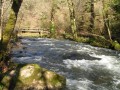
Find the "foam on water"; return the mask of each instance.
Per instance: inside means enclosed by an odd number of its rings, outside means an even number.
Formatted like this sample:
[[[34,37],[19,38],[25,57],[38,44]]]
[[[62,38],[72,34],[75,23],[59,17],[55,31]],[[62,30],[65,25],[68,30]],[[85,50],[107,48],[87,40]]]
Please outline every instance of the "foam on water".
[[[95,85],[94,84],[92,81],[85,79],[81,78],[83,79],[75,80],[71,79],[67,79],[67,82],[69,90],[108,90],[110,90],[106,88],[101,86]],[[93,88],[94,86],[94,89]]]
[[[28,39],[22,39],[22,42],[27,42],[25,43],[30,42],[32,42]]]
[[[84,60],[86,59],[78,60],[74,60],[66,59],[68,60],[63,60],[64,64],[66,64],[67,68],[73,68],[71,67],[86,69],[90,70],[93,68],[91,67],[96,67],[97,69],[97,66],[101,66],[99,67],[102,68],[108,69],[112,71],[115,71],[120,72],[119,70],[120,68],[120,59],[119,61],[116,57],[112,56],[98,55],[90,55],[96,57],[97,58],[101,58],[101,60]]]
[[[83,60],[85,59],[79,60],[72,60],[68,59],[63,61],[67,68],[71,69],[74,68],[78,68],[82,70],[89,72],[87,73],[94,71],[92,70],[96,69],[100,71],[103,70],[110,73],[113,77],[112,78],[113,82],[113,86],[114,90],[120,90],[117,88],[120,88],[120,59],[114,56],[110,56],[102,55],[91,54],[90,56],[96,57],[97,58],[101,58],[101,60],[91,60],[93,61],[89,60]],[[99,89],[102,90],[109,90],[109,89],[102,87],[105,89]],[[92,90],[90,89],[77,89],[80,90]],[[93,90],[95,90],[94,88]],[[97,90],[99,90],[98,88]],[[113,90],[112,88],[111,90]]]
[[[98,58],[101,58],[101,60],[97,62],[101,65],[103,65],[107,68],[105,69],[108,69],[114,72],[114,71],[120,73],[119,68],[120,70],[120,58],[114,57],[116,56],[110,56],[102,55],[98,55],[92,54],[94,55],[90,55]]]
[[[85,80],[80,79],[82,80],[77,80],[67,79],[68,88],[71,90],[91,90],[90,87],[91,84],[92,86],[92,82],[88,80],[84,79]]]
[[[17,58],[17,57],[12,58],[13,61],[21,63],[32,63],[39,62],[43,59],[41,58],[43,57],[37,56],[33,57],[21,57]]]

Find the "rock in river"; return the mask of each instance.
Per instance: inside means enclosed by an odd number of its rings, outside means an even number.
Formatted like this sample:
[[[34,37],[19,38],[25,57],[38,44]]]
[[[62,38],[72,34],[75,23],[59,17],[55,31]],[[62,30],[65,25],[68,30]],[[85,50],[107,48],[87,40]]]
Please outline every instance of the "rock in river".
[[[17,71],[16,69],[13,73],[13,71],[7,75],[5,75],[2,81],[3,86],[3,90],[9,90],[7,89],[12,90],[60,90],[65,87],[66,83],[66,79],[63,76],[59,75],[52,71],[50,71],[46,69],[40,67],[39,65],[35,64],[28,64],[26,65],[22,65],[17,68]],[[12,72],[12,76],[11,74]]]

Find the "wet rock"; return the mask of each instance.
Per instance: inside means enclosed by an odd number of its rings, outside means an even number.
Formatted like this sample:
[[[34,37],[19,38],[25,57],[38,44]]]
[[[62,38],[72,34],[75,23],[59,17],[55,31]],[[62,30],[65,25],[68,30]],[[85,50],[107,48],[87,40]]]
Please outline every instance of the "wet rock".
[[[110,80],[111,82],[113,80],[112,77],[106,76],[102,76],[98,78],[93,82],[98,85],[101,84],[106,84],[104,83],[108,84],[111,84]]]
[[[10,90],[8,89],[13,90],[60,90],[65,87],[66,83],[66,79],[62,76],[59,75],[54,72],[48,70],[40,67],[39,65],[35,64],[26,64],[28,65],[23,65],[18,68],[15,72],[15,74],[11,76],[12,75],[8,75],[3,78],[2,83],[5,86],[3,90],[5,89],[6,90]]]
[[[92,60],[102,60],[99,58],[93,57],[86,53],[80,53],[76,52],[73,52],[69,53],[65,53],[67,54],[63,55],[63,59],[67,59],[76,60],[83,60],[81,59],[89,60],[87,59]]]
[[[120,89],[120,82],[117,86],[118,89]]]

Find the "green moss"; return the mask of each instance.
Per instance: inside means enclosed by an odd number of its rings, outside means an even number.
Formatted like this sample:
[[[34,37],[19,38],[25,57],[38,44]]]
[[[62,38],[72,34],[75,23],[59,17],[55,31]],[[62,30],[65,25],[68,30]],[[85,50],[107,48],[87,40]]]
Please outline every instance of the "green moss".
[[[117,42],[118,41],[113,41],[112,44],[113,48]]]
[[[19,78],[20,81],[25,84],[31,84],[31,82],[33,82],[35,80],[39,80],[41,77],[42,76],[40,72],[42,71],[42,69],[39,65],[35,64],[31,64],[27,65],[21,68]]]
[[[63,77],[59,75],[54,73],[55,72],[48,71],[47,70],[44,74],[45,79],[47,83],[47,87],[52,89],[55,88],[62,88],[63,85],[64,87],[66,83],[66,79]]]
[[[110,48],[108,47],[112,44],[110,42],[103,37],[94,37],[90,39],[89,42],[91,45],[99,47],[108,48]]]
[[[74,39],[76,40],[77,38],[77,33],[76,22],[75,18],[72,18],[71,16],[71,26],[73,38]]]
[[[3,84],[0,83],[0,90],[3,90],[3,86],[4,88]]]
[[[65,39],[74,40],[72,35],[67,33],[66,32],[63,36]]]
[[[60,87],[65,86],[66,83],[64,82],[66,82],[64,77],[56,75],[53,79],[49,81],[50,84],[56,88],[62,88]]]
[[[16,20],[16,17],[14,12],[12,11],[11,10],[10,16],[6,25],[5,29],[3,33],[3,37],[2,46],[3,50],[6,50],[11,36],[14,29],[15,24]]]
[[[115,50],[120,50],[120,44],[116,44],[115,46]]]
[[[82,37],[78,37],[76,40],[77,42],[88,43],[89,42],[89,38]]]
[[[11,77],[7,75],[5,75],[1,82],[3,86],[3,88],[8,88],[10,84]]]
[[[50,33],[51,35],[49,36],[54,37],[55,37],[55,25],[53,21],[51,21],[50,29]]]
[[[120,50],[120,45],[117,41],[113,41],[115,42],[112,42],[112,47],[116,50]]]
[[[106,47],[102,45],[102,43],[94,41],[90,43],[92,46],[102,47]]]
[[[18,65],[17,70],[16,68],[16,72],[15,70],[12,78],[10,74],[10,73],[4,77],[1,83],[4,85],[5,90],[7,90],[10,84],[11,88],[13,84],[13,88],[15,85],[15,89],[13,90],[26,90],[30,89],[31,90],[31,88],[34,89],[32,88],[39,90],[37,89],[42,90],[46,90],[46,88],[54,90],[57,90],[64,87],[66,84],[66,79],[62,76],[59,75],[54,72],[48,70],[40,67],[39,65],[35,64],[29,64],[25,65]]]

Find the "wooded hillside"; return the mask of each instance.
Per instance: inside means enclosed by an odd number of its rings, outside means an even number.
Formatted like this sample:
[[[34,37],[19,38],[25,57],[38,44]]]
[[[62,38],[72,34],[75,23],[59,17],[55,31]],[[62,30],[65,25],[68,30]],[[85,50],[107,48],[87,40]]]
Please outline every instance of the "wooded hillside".
[[[56,35],[67,34],[65,33],[71,34],[75,34],[76,32],[78,36],[80,36],[87,33],[99,35],[104,37],[109,40],[118,40],[116,41],[120,42],[119,36],[120,31],[119,27],[120,23],[119,6],[119,0],[23,0],[23,2],[19,12],[17,21],[16,25],[15,30],[17,30],[21,28],[49,28],[52,30],[49,32],[54,33],[56,33]],[[4,3],[4,9],[6,10],[4,16],[4,22],[8,21],[7,20],[6,17],[8,17],[9,10],[11,5],[9,1],[11,0],[5,0]],[[77,30],[71,30],[72,28],[72,23],[71,21],[73,17],[73,22],[74,22],[75,19],[75,23],[73,23],[73,27]],[[73,13],[71,10],[70,12],[70,8],[72,10],[73,8]],[[71,2],[71,7],[70,5]],[[73,2],[73,7],[72,5]]]

